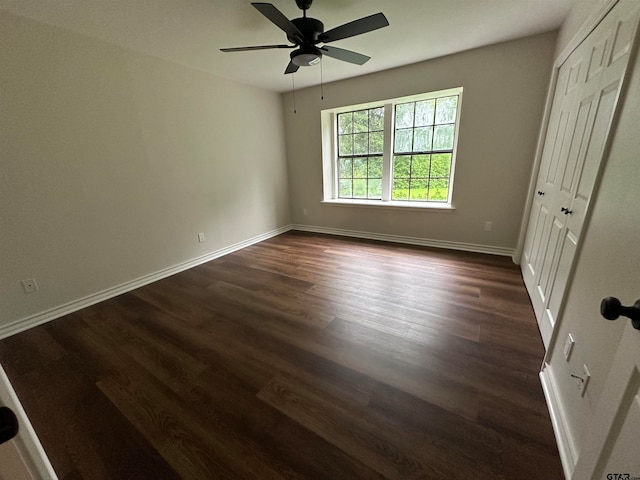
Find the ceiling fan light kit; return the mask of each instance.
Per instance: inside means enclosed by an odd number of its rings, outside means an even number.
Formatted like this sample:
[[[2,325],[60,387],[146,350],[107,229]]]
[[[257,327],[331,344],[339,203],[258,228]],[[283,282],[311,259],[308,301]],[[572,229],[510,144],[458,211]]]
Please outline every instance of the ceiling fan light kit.
[[[312,4],[312,0],[296,0],[296,4],[303,12],[303,17],[290,20],[270,3],[255,2],[251,4],[268,19],[286,33],[288,39],[293,45],[282,44],[244,47],[222,48],[222,52],[233,52],[271,49],[296,48],[290,55],[290,61],[284,73],[287,74],[296,72],[302,66],[311,66],[319,63],[323,55],[354,64],[361,65],[368,61],[370,57],[348,50],[324,45],[324,44],[366,33],[390,25],[384,14],[379,13],[358,19],[324,32],[324,24],[319,20],[306,16],[306,12]]]
[[[322,53],[317,47],[311,46],[306,47],[302,47],[299,49],[294,51],[290,53],[291,62],[298,66],[311,66],[317,64],[321,61]]]

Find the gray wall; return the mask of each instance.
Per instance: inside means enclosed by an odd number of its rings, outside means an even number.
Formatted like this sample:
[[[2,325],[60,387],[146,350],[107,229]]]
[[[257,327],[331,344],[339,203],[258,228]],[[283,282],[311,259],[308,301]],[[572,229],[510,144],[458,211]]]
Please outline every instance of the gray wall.
[[[287,152],[293,220],[296,224],[482,245],[513,249],[516,245],[552,63],[556,37],[556,33],[547,33],[477,49],[429,61],[325,85],[324,92],[325,101],[321,101],[319,88],[309,88],[296,92],[297,114],[293,113],[291,93],[282,96],[287,136]],[[453,198],[456,210],[449,214],[438,211],[385,209],[322,204],[322,172],[320,111],[327,108],[387,99],[459,86],[464,89]],[[484,221],[493,221],[493,232],[484,232]]]
[[[290,219],[282,109],[279,95],[239,84],[0,11],[1,48],[0,53],[0,328],[10,323],[290,224]],[[35,276],[41,291],[28,296],[23,292],[20,281]],[[198,244],[197,233],[205,233],[207,241]]]

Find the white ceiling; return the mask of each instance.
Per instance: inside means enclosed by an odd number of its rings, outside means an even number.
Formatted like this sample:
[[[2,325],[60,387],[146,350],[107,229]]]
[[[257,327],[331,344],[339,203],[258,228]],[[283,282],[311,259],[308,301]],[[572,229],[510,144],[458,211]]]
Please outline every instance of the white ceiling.
[[[218,48],[240,46],[286,43],[286,35],[250,5],[250,0],[0,0],[0,7],[13,13],[61,27],[115,44],[244,83],[275,91],[285,91],[291,88],[291,78],[282,74],[289,60],[289,50],[269,50],[233,53],[221,53]],[[556,29],[560,26],[575,0],[315,0],[307,15],[323,21],[326,30],[361,17],[382,11],[389,20],[390,26],[361,36],[338,41],[331,44],[368,55],[373,58],[361,67],[329,58],[323,60],[323,78],[325,83],[425,60],[477,47]],[[320,66],[302,68],[295,75],[296,88],[318,84],[320,80]],[[271,0],[289,19],[301,16],[294,0]]]

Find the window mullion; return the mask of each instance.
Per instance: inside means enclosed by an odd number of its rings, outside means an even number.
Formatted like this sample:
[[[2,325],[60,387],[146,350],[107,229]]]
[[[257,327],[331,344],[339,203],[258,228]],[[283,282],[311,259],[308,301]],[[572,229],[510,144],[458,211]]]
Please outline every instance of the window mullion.
[[[391,197],[392,181],[392,161],[391,163],[393,148],[393,104],[389,103],[384,105],[384,127],[383,150],[383,168],[382,191],[382,201],[390,201]]]
[[[333,157],[335,159],[335,163],[331,171],[331,181],[333,185],[333,193],[332,198],[338,198],[339,184],[339,175],[338,171],[339,165],[339,146],[338,133],[339,131],[337,123],[338,114],[331,114],[331,126],[333,130],[332,135],[332,145],[331,145]]]

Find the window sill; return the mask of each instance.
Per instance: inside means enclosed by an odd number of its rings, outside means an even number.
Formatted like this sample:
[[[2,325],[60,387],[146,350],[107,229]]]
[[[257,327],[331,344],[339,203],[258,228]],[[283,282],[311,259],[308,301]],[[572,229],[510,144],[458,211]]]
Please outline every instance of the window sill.
[[[331,206],[340,206],[377,208],[392,209],[408,209],[427,210],[431,212],[446,213],[452,213],[456,208],[451,204],[445,203],[435,204],[437,203],[417,202],[387,201],[375,200],[363,200],[341,199],[331,199],[329,200],[324,200],[320,203]]]

